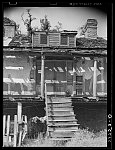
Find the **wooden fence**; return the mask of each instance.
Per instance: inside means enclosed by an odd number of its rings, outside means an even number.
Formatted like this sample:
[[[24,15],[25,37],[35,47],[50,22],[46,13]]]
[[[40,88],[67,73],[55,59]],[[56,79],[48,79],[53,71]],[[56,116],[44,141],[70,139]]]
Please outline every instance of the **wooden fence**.
[[[11,120],[11,116],[9,114],[8,116],[4,115],[3,116],[3,147],[7,146],[11,146],[15,147],[20,146],[22,141],[23,141],[25,136],[27,132],[27,116],[23,115],[22,116],[20,123],[18,120],[18,116],[16,115],[14,115],[14,121]]]

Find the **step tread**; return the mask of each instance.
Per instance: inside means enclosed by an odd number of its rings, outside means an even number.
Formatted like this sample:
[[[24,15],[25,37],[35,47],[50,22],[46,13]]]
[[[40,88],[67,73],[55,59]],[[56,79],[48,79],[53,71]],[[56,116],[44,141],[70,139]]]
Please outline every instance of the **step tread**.
[[[73,107],[48,107],[48,110],[59,110],[57,109],[61,110],[59,109],[64,110],[69,110],[73,111]]]
[[[67,130],[69,129],[65,130],[60,129],[62,130],[57,129],[59,130],[55,129],[57,130],[52,130],[48,129],[49,132],[62,132],[60,133],[65,132],[75,132],[79,130],[77,129],[73,129],[73,130],[71,129]]]
[[[59,109],[64,108],[72,108],[73,110],[73,106],[48,106],[48,110],[50,108],[61,108]]]
[[[55,111],[69,111],[70,113],[70,110],[66,110],[64,109],[62,110],[52,110]]]
[[[62,116],[56,117],[49,117],[48,115],[48,120],[76,120],[75,117],[76,116],[63,117]]]
[[[48,130],[69,130],[72,129],[70,130],[78,129],[78,127],[48,127]]]
[[[66,104],[64,105],[68,104],[66,105],[72,105],[72,102],[70,101],[64,101],[64,103],[58,101],[60,103],[56,103],[56,104],[51,102],[47,102],[48,104],[57,105],[61,105]],[[56,102],[57,102],[57,101],[53,101]]]
[[[48,115],[48,117],[75,117],[75,115],[70,115],[72,114],[68,115],[69,114],[65,115]]]
[[[49,112],[48,113],[49,117],[51,115],[58,116],[56,115],[61,116],[68,116],[75,115],[74,112],[71,112],[67,111],[66,113],[64,110],[62,114],[62,111],[53,111],[55,112],[51,111]]]
[[[79,126],[80,124],[75,123],[77,124],[66,124],[68,123],[64,124],[50,124],[52,123],[48,124],[48,127],[55,126],[55,127],[58,126],[62,126],[60,127],[67,126],[72,126],[70,127],[75,126]]]
[[[68,101],[64,101],[62,102],[61,100],[60,102],[58,101],[49,102],[48,100],[47,104],[61,104],[72,103],[71,101],[67,102]]]
[[[77,120],[75,119],[71,119],[69,120],[47,120],[50,122],[71,122],[72,120],[72,122]]]

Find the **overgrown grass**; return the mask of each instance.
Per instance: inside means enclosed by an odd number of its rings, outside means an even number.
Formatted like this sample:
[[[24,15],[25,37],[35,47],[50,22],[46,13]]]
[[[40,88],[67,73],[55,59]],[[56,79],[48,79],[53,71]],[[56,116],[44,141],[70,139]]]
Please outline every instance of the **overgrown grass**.
[[[23,145],[21,146],[24,147],[107,147],[107,130],[99,131],[101,132],[95,133],[91,132],[85,129],[83,130],[80,129],[76,132],[75,137],[73,137],[70,141],[66,142],[58,141],[52,141],[46,138],[44,139],[39,138],[34,140],[26,139]]]
[[[93,132],[89,132],[88,130],[79,130],[75,135],[75,136],[71,141],[66,144],[67,147],[107,147],[107,130],[101,131],[97,133],[94,134]]]

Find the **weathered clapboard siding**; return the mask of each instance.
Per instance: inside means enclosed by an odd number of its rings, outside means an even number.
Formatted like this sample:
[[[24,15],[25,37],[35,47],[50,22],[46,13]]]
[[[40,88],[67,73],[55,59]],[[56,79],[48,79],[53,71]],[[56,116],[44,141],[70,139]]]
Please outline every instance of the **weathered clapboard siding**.
[[[33,36],[33,46],[39,46],[40,42],[39,43],[40,39],[39,34],[38,32],[35,32]]]
[[[73,36],[69,36],[69,47],[75,47],[75,37]]]
[[[34,47],[44,46],[48,46],[48,34],[47,36],[46,32],[34,32],[33,37],[32,43]],[[44,34],[44,38],[43,36]],[[46,39],[45,40],[45,38],[46,38]]]
[[[59,46],[60,44],[60,33],[49,33],[49,46]]]

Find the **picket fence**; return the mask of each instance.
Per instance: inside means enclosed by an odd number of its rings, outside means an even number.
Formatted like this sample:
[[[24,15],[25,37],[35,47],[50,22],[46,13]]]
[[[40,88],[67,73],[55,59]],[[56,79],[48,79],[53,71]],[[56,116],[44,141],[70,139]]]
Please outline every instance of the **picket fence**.
[[[19,147],[21,146],[21,142],[24,140],[25,136],[27,133],[27,117],[26,115],[22,115],[22,117],[19,123],[18,118],[18,116],[16,115],[14,115],[14,121],[11,120],[11,116],[9,115],[5,116],[7,115],[3,115],[3,147],[11,145],[14,147]]]

